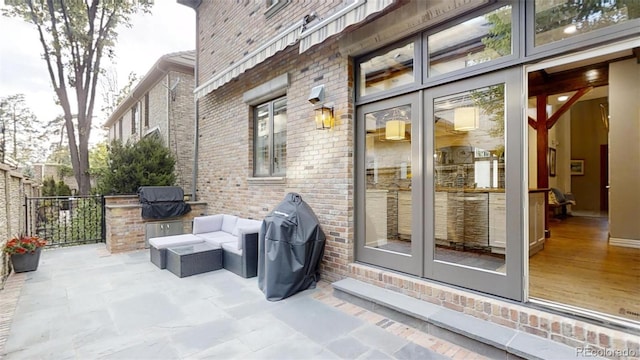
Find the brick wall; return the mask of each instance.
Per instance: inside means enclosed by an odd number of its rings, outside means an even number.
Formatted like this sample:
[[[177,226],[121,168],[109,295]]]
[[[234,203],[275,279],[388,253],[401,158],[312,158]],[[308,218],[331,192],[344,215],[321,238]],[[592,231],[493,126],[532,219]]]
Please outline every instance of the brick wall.
[[[294,24],[302,20],[304,16],[314,11],[320,16],[325,18],[351,1],[345,0],[326,0],[322,1],[308,0],[294,0],[268,20],[264,14],[267,9],[266,1],[260,0],[245,0],[240,2],[228,1],[203,1],[198,10],[197,14],[200,27],[197,31],[199,44],[198,55],[199,61],[198,84],[202,84],[208,79],[215,76],[231,64],[236,62]]]
[[[318,50],[299,55],[297,47],[291,47],[277,54],[235,80],[201,99],[198,159],[198,199],[208,202],[208,213],[228,213],[243,217],[262,219],[290,192],[298,192],[315,212],[327,237],[323,274],[325,278],[338,279],[347,273],[347,264],[353,261],[353,211],[353,171],[352,136],[353,130],[351,86],[353,82],[348,59],[339,53],[337,45],[333,43]],[[287,90],[287,133],[286,176],[282,182],[252,180],[252,154],[253,124],[252,107],[243,102],[242,93],[285,73],[289,74],[290,84]],[[325,97],[327,102],[333,103],[336,120],[335,127],[327,131],[315,130],[313,107],[307,100],[310,88],[325,83]]]
[[[109,252],[114,253],[143,249],[145,248],[145,238],[146,224],[154,222],[167,221],[183,221],[183,233],[190,233],[192,229],[191,226],[193,218],[205,213],[206,204],[201,202],[189,202],[191,208],[190,212],[180,217],[165,220],[143,219],[141,213],[138,197],[133,195],[120,195],[116,196],[105,196],[106,247]]]
[[[183,188],[185,194],[190,194],[192,189],[194,155],[194,133],[195,111],[193,91],[194,87],[194,78],[192,74],[188,74],[172,71],[167,74],[169,84],[174,84],[178,78],[180,79],[174,91],[176,96],[170,100],[169,115],[169,146],[176,159],[176,171],[177,185]]]
[[[168,87],[166,75],[154,86],[148,91],[149,95],[149,127],[143,129],[143,133],[147,133],[148,130],[158,127],[158,129],[163,139],[168,139],[168,104],[169,96],[167,87]],[[144,117],[143,115],[142,120],[144,127]]]
[[[2,250],[7,241],[21,232],[25,230],[25,212],[23,206],[25,196],[37,196],[39,184],[26,178],[22,175],[4,164],[0,164],[0,225],[0,260],[0,289],[2,289],[6,278],[9,274],[10,268],[10,259]]]

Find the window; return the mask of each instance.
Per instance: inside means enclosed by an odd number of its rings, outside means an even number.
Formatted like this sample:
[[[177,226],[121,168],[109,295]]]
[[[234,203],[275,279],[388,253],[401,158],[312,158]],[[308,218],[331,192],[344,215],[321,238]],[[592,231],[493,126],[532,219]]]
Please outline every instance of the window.
[[[359,64],[359,84],[360,96],[370,95],[416,82],[415,81],[414,69],[415,45],[413,41],[379,54]]]
[[[512,12],[511,6],[505,6],[486,14],[476,17],[457,25],[428,36],[427,45],[429,59],[428,68],[428,76],[432,77],[494,60],[512,54],[512,26],[511,22]]]
[[[144,103],[144,127],[147,128],[149,127],[149,93],[147,93],[145,94]]]
[[[254,127],[254,176],[258,177],[275,176],[283,176],[286,172],[286,127],[287,123],[286,106],[286,97],[282,97],[259,105],[255,108],[254,118],[255,120]]]
[[[290,3],[290,0],[266,0],[265,2],[267,9],[264,14],[267,19],[272,17],[273,16],[283,8]]]
[[[139,118],[138,105],[138,103],[131,108],[131,134],[135,134],[136,132],[137,123]]]
[[[570,38],[600,29],[624,23],[628,23],[635,19],[640,19],[640,7],[636,1],[612,0],[594,2],[590,1],[548,0],[536,0],[534,4],[535,8],[535,40],[534,47]]]

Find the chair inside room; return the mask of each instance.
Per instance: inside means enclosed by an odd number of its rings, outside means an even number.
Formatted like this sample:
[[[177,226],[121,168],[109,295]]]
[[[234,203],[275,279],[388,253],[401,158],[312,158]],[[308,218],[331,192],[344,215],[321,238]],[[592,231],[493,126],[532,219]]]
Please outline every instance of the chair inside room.
[[[563,193],[560,189],[556,188],[551,188],[549,194],[549,210],[553,217],[557,219],[566,219],[569,215],[567,209],[567,205],[574,205],[576,204],[574,196],[570,193]]]

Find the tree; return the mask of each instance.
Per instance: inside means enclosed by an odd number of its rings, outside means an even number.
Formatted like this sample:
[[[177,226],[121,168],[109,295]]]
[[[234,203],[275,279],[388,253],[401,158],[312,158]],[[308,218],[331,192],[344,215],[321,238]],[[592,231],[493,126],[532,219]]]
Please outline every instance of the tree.
[[[101,62],[103,55],[113,57],[112,50],[118,35],[116,30],[119,25],[130,26],[130,16],[139,11],[148,12],[152,4],[151,0],[124,1],[119,0],[16,0],[8,3],[9,7],[3,11],[3,15],[22,18],[36,26],[51,82],[64,115],[64,120],[74,174],[78,184],[80,194],[89,194],[91,185],[89,173],[88,142],[90,136],[98,81],[101,71]],[[71,96],[75,95],[75,112],[72,108]]]
[[[140,186],[170,186],[175,184],[176,176],[174,172],[175,166],[175,159],[169,149],[163,143],[158,135],[149,135],[134,143],[128,142],[124,144],[118,140],[112,142],[109,147],[107,163],[109,167],[98,177],[97,192],[104,194],[135,194]]]
[[[90,171],[91,175],[102,176],[104,175],[108,168],[108,160],[109,154],[108,145],[106,141],[104,141],[97,144],[91,149],[89,153]]]
[[[117,78],[117,72],[114,68],[110,68],[105,72],[105,76],[100,81],[102,89],[103,103],[105,104],[101,110],[105,114],[112,114],[120,103],[128,96],[139,79],[135,72],[130,72],[128,76],[127,83],[123,88],[119,88]]]
[[[6,155],[10,156],[17,162],[19,167],[25,167],[34,162],[42,160],[41,157],[46,149],[47,138],[44,125],[43,127],[26,103],[24,94],[16,94],[0,98],[0,150],[2,157],[0,162],[4,161]]]

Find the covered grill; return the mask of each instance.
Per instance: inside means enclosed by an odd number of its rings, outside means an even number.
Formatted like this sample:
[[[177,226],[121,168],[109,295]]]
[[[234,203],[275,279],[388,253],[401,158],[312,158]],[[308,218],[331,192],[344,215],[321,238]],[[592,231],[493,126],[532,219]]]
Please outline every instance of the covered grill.
[[[258,284],[268,300],[274,301],[283,299],[303,290],[314,287],[320,276],[320,263],[323,256],[326,239],[315,214],[308,204],[302,200],[301,196],[295,193],[288,193],[285,198],[263,221],[259,236],[258,247]]]
[[[175,217],[183,215],[191,211],[190,205],[184,202],[184,194],[182,188],[173,186],[143,186],[138,189],[139,202],[142,208],[142,218],[147,219],[163,219]]]

